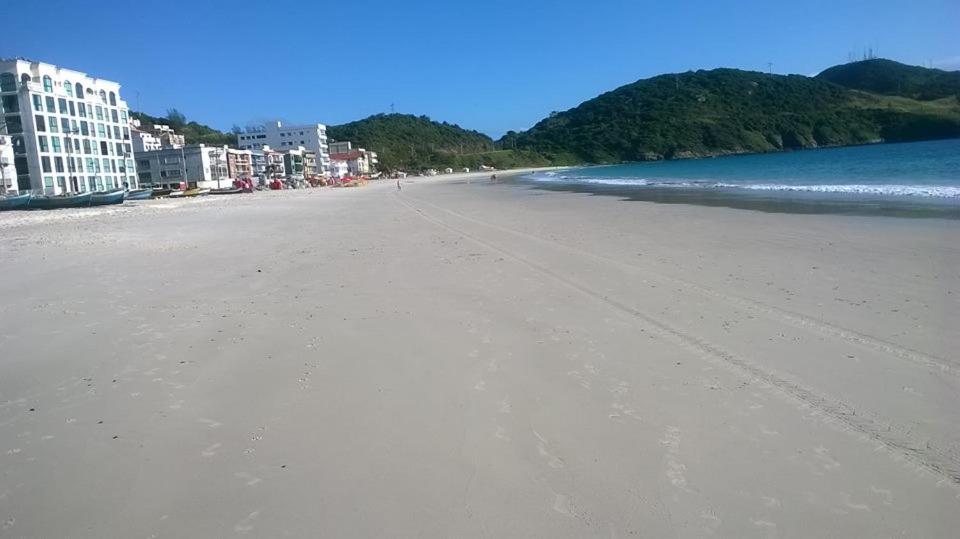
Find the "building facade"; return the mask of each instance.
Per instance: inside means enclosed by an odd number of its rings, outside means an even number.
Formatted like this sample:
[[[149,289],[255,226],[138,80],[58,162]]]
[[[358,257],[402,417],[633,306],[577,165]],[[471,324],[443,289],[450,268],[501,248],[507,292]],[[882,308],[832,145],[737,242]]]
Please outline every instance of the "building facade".
[[[137,177],[128,122],[129,112],[126,102],[120,97],[120,85],[116,82],[91,77],[85,73],[45,63],[18,59],[0,59],[0,134],[10,135],[14,153],[14,164],[19,190],[58,194],[102,190],[126,186],[137,188]]]
[[[232,186],[232,181],[229,177],[227,155],[228,148],[224,146],[211,146],[198,144],[175,148],[163,148],[158,150],[136,153],[136,160],[138,168],[139,184],[145,187],[177,188],[184,182],[188,187],[211,188],[224,188]]]
[[[357,176],[366,175],[370,175],[376,172],[377,160],[376,153],[359,148],[342,153],[335,153],[331,154],[331,160],[346,162],[348,168],[349,174]]]
[[[349,168],[347,163],[348,162],[336,159],[331,159],[331,177],[337,179],[343,178],[349,176]]]
[[[314,124],[295,126],[284,126],[280,121],[266,124],[259,128],[248,128],[246,132],[238,135],[238,147],[242,149],[258,149],[266,145],[281,151],[296,149],[301,146],[315,153],[317,164],[317,173],[327,175],[330,169],[330,157],[325,124]]]
[[[226,151],[226,156],[228,175],[231,179],[253,179],[252,156],[251,150],[240,150],[229,148]]]
[[[135,129],[131,130],[132,147],[134,154],[142,152],[158,150],[162,148],[160,140],[151,133]]]

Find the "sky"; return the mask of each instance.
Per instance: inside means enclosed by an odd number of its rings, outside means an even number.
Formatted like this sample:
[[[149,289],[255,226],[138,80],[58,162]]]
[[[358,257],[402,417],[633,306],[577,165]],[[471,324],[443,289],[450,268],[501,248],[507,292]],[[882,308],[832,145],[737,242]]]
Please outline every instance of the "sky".
[[[781,1],[499,0],[345,0],[337,2],[301,0],[100,0],[78,4],[75,0],[30,0],[16,10],[25,16],[20,24],[4,24],[0,36],[0,57],[20,57],[47,62],[119,82],[129,106],[157,116],[174,107],[191,119],[225,130],[278,118],[288,123],[318,122],[334,125],[393,110],[453,123],[498,137],[508,130],[525,130],[554,110],[564,110],[621,85],[663,73],[722,67],[811,75],[872,48],[876,55],[912,64],[960,70],[960,0]]]

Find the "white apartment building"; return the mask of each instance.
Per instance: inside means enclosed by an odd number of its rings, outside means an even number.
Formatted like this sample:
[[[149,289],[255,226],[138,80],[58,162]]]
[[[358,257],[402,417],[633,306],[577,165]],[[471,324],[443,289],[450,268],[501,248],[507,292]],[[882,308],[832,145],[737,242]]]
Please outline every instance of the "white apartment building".
[[[330,159],[325,124],[313,124],[297,126],[284,126],[280,121],[272,123],[265,124],[260,128],[248,128],[246,132],[238,135],[238,147],[242,149],[261,149],[265,144],[279,151],[296,149],[301,146],[316,154],[318,173],[329,176],[330,170]]]
[[[20,190],[59,194],[110,189],[124,186],[137,187],[136,169],[133,159],[128,119],[128,107],[121,97],[119,83],[91,77],[85,73],[45,63],[19,59],[0,59],[0,134],[9,135],[12,142],[17,183]]]
[[[221,188],[232,187],[232,180],[228,175],[227,156],[228,147],[224,146],[209,146],[202,144],[195,144],[177,148],[165,148],[135,154],[140,185],[152,187],[164,187],[177,188],[182,183],[186,183],[188,187],[211,188]]]
[[[160,150],[162,147],[161,141],[151,133],[133,129],[131,133],[132,139],[132,149],[135,154],[140,152]]]
[[[335,159],[331,159],[331,177],[337,179],[343,178],[350,175],[348,164],[347,161]]]
[[[335,142],[330,144],[330,158],[334,161],[342,161],[346,163],[349,175],[369,175],[375,173],[378,164],[377,153],[363,149],[365,148],[353,148],[351,142],[347,141]]]

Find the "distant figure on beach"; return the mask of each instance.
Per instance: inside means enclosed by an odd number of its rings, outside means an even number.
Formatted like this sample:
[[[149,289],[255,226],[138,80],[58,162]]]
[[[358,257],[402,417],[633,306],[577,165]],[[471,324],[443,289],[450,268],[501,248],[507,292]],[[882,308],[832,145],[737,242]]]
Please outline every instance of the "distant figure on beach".
[[[496,174],[492,174],[490,179],[491,179],[492,182],[496,182],[497,181],[497,177]]]
[[[402,189],[400,180],[398,179],[396,183],[398,191],[401,191]]]

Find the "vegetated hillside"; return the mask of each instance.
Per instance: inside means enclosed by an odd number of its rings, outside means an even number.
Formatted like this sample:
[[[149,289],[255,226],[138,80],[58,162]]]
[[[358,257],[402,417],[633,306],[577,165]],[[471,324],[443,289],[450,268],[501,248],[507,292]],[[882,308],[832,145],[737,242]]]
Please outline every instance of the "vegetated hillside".
[[[464,129],[454,124],[433,121],[428,117],[403,114],[377,114],[364,119],[327,128],[328,138],[333,141],[351,141],[356,146],[377,152],[381,168],[388,171],[397,170],[413,171],[428,168],[475,166],[490,163],[483,162],[485,154],[495,154],[494,142],[490,137],[478,132]]]
[[[880,94],[901,96],[925,101],[960,96],[960,72],[912,66],[885,59],[870,59],[831,67],[818,74],[816,78],[834,83],[849,88]]]
[[[151,129],[155,124],[167,125],[174,129],[176,133],[184,135],[186,144],[196,144],[201,143],[211,145],[225,145],[236,146],[237,140],[236,135],[232,133],[225,133],[194,121],[187,122],[186,117],[175,109],[168,110],[167,117],[156,117],[140,112],[131,112],[132,117],[140,120],[142,128]]]
[[[585,102],[570,110],[553,114],[525,132],[508,134],[499,145],[538,152],[555,162],[577,161],[598,163],[774,151],[832,145],[843,145],[960,136],[960,111],[955,98],[948,98],[925,109],[921,106],[896,106],[887,99],[851,90],[823,80],[796,75],[783,76],[729,69],[716,69],[659,76],[629,84]]]

